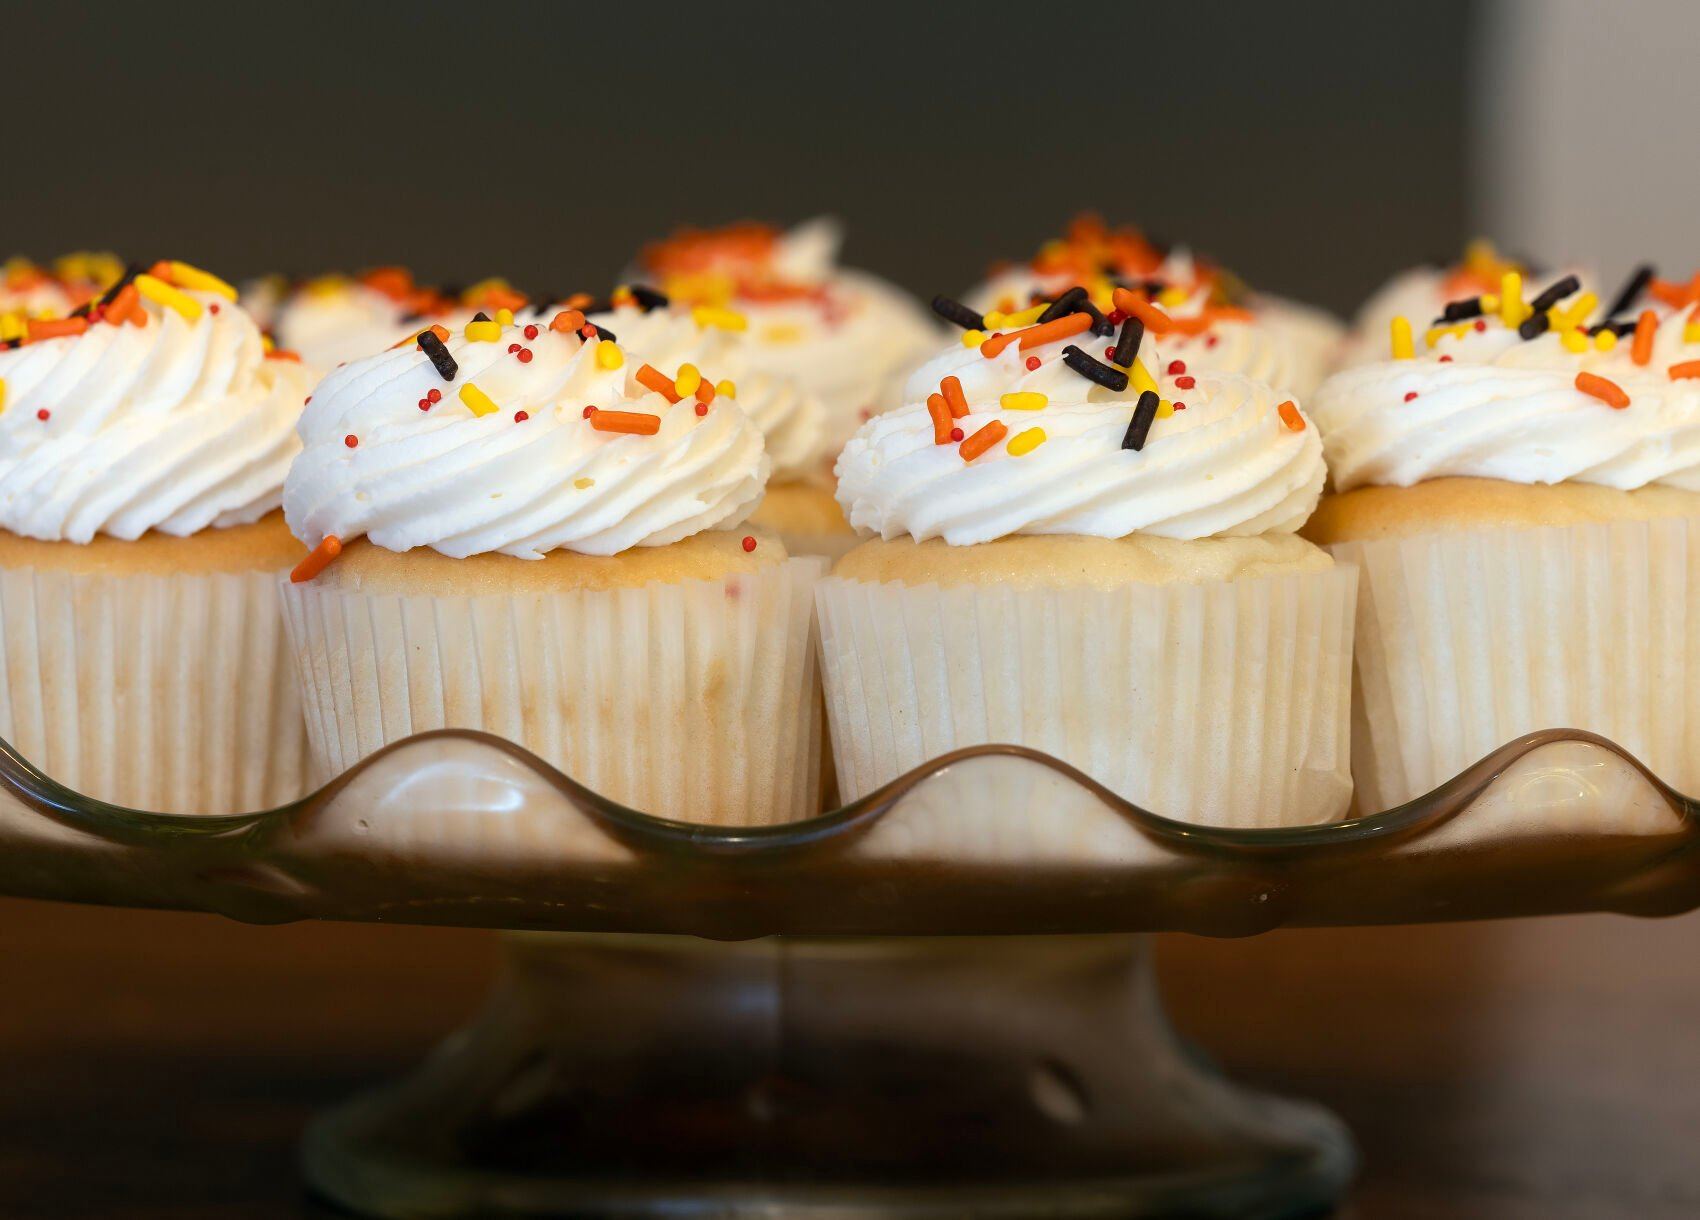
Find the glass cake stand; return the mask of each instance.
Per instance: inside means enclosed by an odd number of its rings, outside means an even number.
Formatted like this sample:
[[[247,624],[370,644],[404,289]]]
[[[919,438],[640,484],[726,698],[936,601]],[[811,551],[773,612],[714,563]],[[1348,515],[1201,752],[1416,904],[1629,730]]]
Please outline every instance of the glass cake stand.
[[[1153,981],[1146,932],[1241,936],[1277,927],[1462,920],[1591,910],[1665,916],[1700,906],[1695,807],[1610,741],[1557,729],[1513,741],[1434,792],[1394,810],[1341,823],[1292,829],[1224,830],[1176,822],[1134,807],[1058,760],[1018,747],[986,746],[944,756],[848,807],[782,828],[703,827],[648,816],[605,801],[510,742],[464,730],[425,734],[389,746],[305,800],[265,813],[176,817],[101,805],[62,788],[0,742],[0,891],[27,897],[208,911],[255,923],[310,918],[482,926],[504,930],[504,970],[482,1013],[411,1074],[316,1119],[304,1137],[304,1170],[315,1189],[355,1211],[381,1217],[522,1216],[672,1217],[1289,1216],[1327,1206],[1348,1184],[1355,1156],[1345,1127],[1317,1106],[1251,1092],[1228,1081],[1168,1027]]]

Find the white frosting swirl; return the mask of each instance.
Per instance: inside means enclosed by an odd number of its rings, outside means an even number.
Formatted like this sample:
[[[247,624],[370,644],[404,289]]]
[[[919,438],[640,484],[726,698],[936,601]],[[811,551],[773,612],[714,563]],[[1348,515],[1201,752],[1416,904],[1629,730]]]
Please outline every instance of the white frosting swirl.
[[[957,345],[916,371],[906,387],[906,406],[865,423],[838,461],[839,498],[853,527],[885,537],[940,538],[953,545],[975,544],[1014,534],[1070,534],[1117,538],[1139,533],[1181,539],[1296,531],[1313,510],[1325,480],[1322,452],[1315,428],[1294,432],[1279,418],[1280,397],[1266,386],[1239,376],[1202,376],[1184,389],[1164,375],[1158,379],[1161,397],[1185,403],[1170,416],[1154,420],[1142,451],[1121,449],[1138,395],[1131,388],[1118,394],[1088,381],[1062,363],[1063,342],[1020,352],[1013,342],[994,358]],[[995,419],[1008,428],[1007,439],[968,463],[953,444],[937,444],[925,399],[950,374],[959,378],[971,413],[955,422],[968,437]],[[1001,395],[1014,392],[1042,392],[1048,405],[1037,411],[1003,409]],[[1008,453],[1008,442],[1033,427],[1044,429],[1045,442],[1019,457]],[[1142,357],[1150,367],[1167,367],[1168,355],[1148,343]],[[1101,357],[1102,339],[1076,344]],[[1041,358],[1038,369],[1025,368],[1032,355]]]
[[[776,481],[799,478],[814,472],[828,454],[824,405],[794,380],[766,372],[746,333],[697,323],[688,307],[662,307],[646,312],[635,306],[624,306],[607,313],[593,315],[591,320],[610,329],[622,344],[671,377],[686,363],[736,383],[737,403],[762,431]]]
[[[1553,332],[1527,342],[1496,320],[1441,338],[1432,350],[1413,360],[1385,360],[1342,371],[1323,384],[1313,403],[1336,489],[1343,491],[1365,484],[1404,486],[1446,476],[1493,478],[1530,485],[1577,481],[1627,490],[1658,483],[1700,491],[1700,381],[1669,379],[1670,364],[1700,358],[1700,344],[1684,344],[1685,317],[1677,313],[1661,321],[1646,365],[1635,364],[1628,337],[1606,352],[1590,344],[1582,353],[1571,352]],[[1610,379],[1626,393],[1630,405],[1619,410],[1577,388],[1576,377],[1583,370]]]
[[[353,280],[344,281],[333,278],[304,285],[277,306],[272,331],[280,347],[299,353],[304,363],[325,370],[381,351],[417,329],[410,320],[409,307],[390,296]]]
[[[0,416],[0,527],[31,538],[86,542],[99,533],[132,540],[151,529],[177,535],[254,520],[278,505],[284,475],[298,447],[294,427],[311,377],[297,362],[265,359],[259,330],[241,308],[211,293],[189,292],[204,308],[193,323],[171,309],[144,300],[146,326],[95,324],[81,335],[42,340],[0,353],[0,379],[5,382],[6,405]]]
[[[607,556],[635,546],[658,546],[741,521],[759,500],[770,469],[760,432],[735,402],[719,396],[701,417],[689,396],[675,405],[635,381],[643,357],[628,351],[620,368],[602,368],[597,356],[602,341],[549,330],[540,322],[534,337],[526,339],[522,323],[504,328],[497,342],[474,342],[455,332],[445,344],[459,365],[454,381],[444,381],[427,356],[412,344],[346,365],[321,382],[299,424],[305,449],[288,472],[283,505],[292,532],[308,546],[331,534],[344,541],[362,535],[392,552],[426,546],[455,558],[492,551],[535,560],[554,548]],[[647,436],[600,431],[584,415],[590,407],[659,415],[659,432]],[[499,406],[496,412],[477,417],[458,395],[471,382]],[[443,397],[427,411],[418,405],[433,389]],[[532,358],[524,362],[508,348],[515,343]]]

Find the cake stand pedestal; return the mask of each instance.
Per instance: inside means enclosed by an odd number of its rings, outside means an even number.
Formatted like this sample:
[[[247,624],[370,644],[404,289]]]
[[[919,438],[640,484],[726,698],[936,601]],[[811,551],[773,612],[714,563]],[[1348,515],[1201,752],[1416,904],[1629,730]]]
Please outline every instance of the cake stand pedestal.
[[[469,925],[505,929],[503,976],[482,1014],[412,1073],[314,1121],[303,1146],[311,1186],[357,1213],[381,1217],[744,1217],[1291,1216],[1326,1206],[1348,1185],[1354,1154],[1342,1124],[1314,1106],[1253,1093],[1228,1082],[1169,1029],[1152,979],[1146,932],[1244,935],[1282,926],[1473,919],[1579,911],[1668,914],[1700,907],[1696,809],[1609,741],[1559,730],[1514,741],[1431,794],[1395,810],[1325,827],[1231,830],[1171,821],[1132,806],[1056,760],[1014,747],[982,747],[941,758],[845,809],[777,828],[704,827],[659,819],[606,802],[511,743],[465,731],[421,735],[380,751],[321,791],[277,811],[188,817],[118,809],[70,793],[0,744],[0,892],[32,897],[213,911],[256,922],[319,918]]]

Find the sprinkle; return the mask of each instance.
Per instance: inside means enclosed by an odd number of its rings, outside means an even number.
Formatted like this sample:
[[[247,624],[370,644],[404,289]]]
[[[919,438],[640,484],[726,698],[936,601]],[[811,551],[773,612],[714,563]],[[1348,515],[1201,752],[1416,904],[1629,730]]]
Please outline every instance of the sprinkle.
[[[693,365],[687,363],[680,366],[679,372],[674,380],[674,388],[681,398],[693,395],[703,381],[700,371]]]
[[[598,431],[628,434],[653,435],[658,432],[661,421],[659,416],[647,413],[597,410],[590,418],[591,426]]]
[[[975,331],[985,329],[985,318],[960,302],[939,294],[932,299],[932,310],[946,321],[966,330]]]
[[[1039,323],[1046,323],[1078,311],[1087,297],[1087,291],[1084,287],[1076,285],[1058,296],[1034,320]]]
[[[1588,372],[1579,372],[1575,379],[1575,387],[1583,393],[1599,399],[1615,409],[1625,409],[1630,403],[1629,396],[1615,382]]]
[[[702,401],[698,401],[694,406],[695,413],[699,418],[707,415],[709,408],[709,403]]]
[[[1132,388],[1142,393],[1148,390],[1156,392],[1159,388],[1157,382],[1142,361],[1136,359],[1131,366],[1129,371],[1130,381]]]
[[[1072,370],[1087,380],[1118,393],[1125,391],[1129,384],[1128,373],[1098,361],[1078,347],[1072,344],[1063,348],[1062,361]]]
[[[347,434],[344,439],[345,446],[351,449],[358,447],[358,437],[354,434]]]
[[[475,417],[481,417],[498,411],[499,407],[488,395],[473,383],[468,382],[459,389],[458,397],[472,412]]]
[[[987,325],[1002,329],[1018,329],[1035,323],[1048,307],[1043,302],[1018,312],[1000,313],[996,312],[986,315]]]
[[[36,413],[36,417],[39,421],[46,422],[50,417],[50,411],[45,408],[40,408]]]
[[[701,379],[695,389],[695,397],[705,406],[713,402],[717,392],[715,386],[706,379]]]
[[[1414,359],[1414,344],[1410,322],[1408,318],[1401,316],[1393,318],[1390,326],[1392,359],[1405,360]]]
[[[1669,367],[1668,373],[1671,380],[1700,378],[1700,360],[1691,360],[1674,364]],[[0,401],[3,401],[3,386],[0,386]]]
[[[1031,452],[1048,439],[1043,429],[1035,427],[1024,430],[1011,439],[1007,446],[1007,452],[1012,456],[1019,457]]]
[[[80,335],[88,329],[89,323],[87,317],[69,317],[54,319],[28,319],[27,324],[27,338],[32,342],[54,338]]]
[[[1123,368],[1131,368],[1139,352],[1145,329],[1142,321],[1136,317],[1128,317],[1124,322],[1119,336],[1110,357],[1112,363]]]
[[[1579,329],[1565,330],[1561,335],[1561,342],[1565,349],[1574,354],[1580,354],[1589,350],[1589,344],[1587,336]]]
[[[1174,414],[1177,407],[1184,409],[1185,403],[1176,404],[1169,400],[1160,398],[1158,408],[1156,415],[1158,419],[1169,418]]]
[[[1137,402],[1128,428],[1121,443],[1122,450],[1141,451],[1146,443],[1149,431],[1156,417],[1160,401],[1159,396],[1155,390],[1145,390],[1141,394]]]
[[[523,364],[527,364],[531,362],[533,358],[533,352],[529,349],[523,348],[516,353],[516,359]]]
[[[729,379],[725,379],[716,383],[715,388],[716,394],[730,398],[736,398],[736,387],[734,382]]]
[[[417,404],[419,410],[424,411],[429,411],[432,405],[431,401],[427,398],[421,398]]]
[[[1405,393],[1403,397],[1403,401],[1408,403],[1414,400],[1418,397],[1418,392],[1413,390]]]
[[[1604,316],[1608,320],[1625,311],[1641,296],[1654,276],[1655,270],[1651,264],[1643,264],[1634,271],[1616,296]]]
[[[140,300],[139,292],[133,283],[128,283],[117,289],[111,301],[104,306],[103,320],[112,325],[122,325],[139,306]]]
[[[1140,319],[1153,333],[1160,334],[1166,333],[1176,328],[1175,320],[1161,309],[1124,288],[1116,288],[1113,295],[1114,305],[1130,316]]]
[[[659,393],[671,404],[677,404],[682,396],[677,390],[673,381],[652,366],[646,363],[640,367],[636,374],[636,379],[640,384],[653,391]]]
[[[180,288],[209,292],[234,302],[238,297],[237,289],[217,276],[180,261],[172,261],[167,264],[170,281]]]
[[[291,571],[291,582],[296,583],[311,581],[339,556],[342,550],[342,543],[336,536],[328,535]]]
[[[442,337],[435,332],[440,328],[434,327],[428,330],[420,332],[417,339],[418,346],[429,357],[437,372],[446,381],[453,381],[458,372],[458,365],[452,354],[447,350]]]
[[[1301,432],[1305,430],[1306,424],[1303,417],[1292,400],[1287,400],[1278,405],[1277,411],[1282,423],[1290,430],[1294,432]]]
[[[1029,356],[1024,363],[1025,367],[1028,371],[1037,371],[1041,366],[1041,359],[1037,356]]]
[[[1533,340],[1548,330],[1551,324],[1550,316],[1544,312],[1535,312],[1523,320],[1518,327],[1519,336],[1524,340]]]
[[[647,313],[659,308],[666,308],[670,302],[667,296],[661,292],[644,285],[630,285],[629,290],[630,294],[635,300],[639,307]]]
[[[1049,404],[1046,394],[1035,392],[1013,392],[1001,395],[1000,406],[1005,410],[1013,410],[1032,411],[1044,409]]]
[[[1007,427],[1000,421],[995,420],[986,424],[962,442],[959,448],[959,454],[965,462],[970,462],[990,449],[1007,434]]]
[[[1566,276],[1550,285],[1529,302],[1529,307],[1537,314],[1543,313],[1565,298],[1577,292],[1580,287],[1579,278],[1574,274]]]
[[[624,357],[620,348],[612,341],[606,340],[599,343],[596,352],[596,360],[598,367],[607,370],[620,369],[624,363]]]
[[[442,397],[442,392],[438,389],[434,387],[427,392],[426,397],[428,401],[434,404],[440,401]]]
[[[1640,314],[1636,324],[1631,349],[1631,358],[1636,365],[1643,366],[1647,365],[1651,359],[1653,343],[1658,323],[1657,315],[1651,310],[1645,310]]]
[[[535,340],[539,333],[537,325],[529,324],[524,327],[522,332],[526,340]]]
[[[487,320],[480,321],[476,320],[468,323],[465,329],[465,336],[469,342],[495,342],[499,340],[502,334],[502,327],[498,322]]]
[[[494,320],[499,327],[505,327],[513,324],[514,318],[512,310],[506,307],[497,309]]]
[[[1555,308],[1552,312],[1552,325],[1554,330],[1562,332],[1579,328],[1598,306],[1598,297],[1591,292],[1584,292],[1571,305],[1561,310]]]
[[[597,412],[597,407],[593,405],[588,405],[583,409],[582,418],[589,419]]]
[[[4,378],[0,378],[0,412],[4,412],[6,400],[6,384]]]
[[[1506,271],[1501,278],[1499,311],[1501,320],[1507,328],[1518,327],[1527,315],[1529,307],[1524,301],[1522,295],[1522,277],[1517,271]]]
[[[728,308],[708,306],[697,306],[692,309],[692,316],[697,325],[704,328],[713,327],[730,331],[741,331],[747,329],[748,323],[744,315]]]
[[[954,442],[960,442],[964,437],[964,432],[962,428],[958,427],[953,427],[950,432],[950,439]]]
[[[757,547],[757,541],[755,537],[751,536],[745,536],[742,540],[741,544],[743,550],[747,553],[753,552]]]
[[[965,348],[976,348],[981,346],[987,337],[984,331],[979,329],[965,331],[960,340]]]
[[[520,409],[514,416],[515,422],[524,422],[529,419],[529,412]]]
[[[949,409],[952,419],[965,417],[969,412],[969,407],[959,378],[953,375],[944,377],[940,383],[940,391]]]
[[[199,301],[152,274],[142,274],[137,276],[134,282],[141,296],[179,313],[186,321],[195,322],[201,316],[202,306]]]
[[[1480,317],[1483,313],[1483,298],[1478,296],[1446,303],[1442,313],[1442,321],[1448,323],[1457,322]]]
[[[595,479],[587,477],[574,478],[573,485],[576,489],[583,490],[594,486]]]
[[[941,393],[933,393],[928,396],[926,406],[933,425],[935,444],[941,445],[949,443],[952,429],[952,417],[948,403]]]
[[[575,332],[585,325],[585,315],[577,309],[569,309],[556,314],[549,324],[549,329],[553,331],[568,332]]]

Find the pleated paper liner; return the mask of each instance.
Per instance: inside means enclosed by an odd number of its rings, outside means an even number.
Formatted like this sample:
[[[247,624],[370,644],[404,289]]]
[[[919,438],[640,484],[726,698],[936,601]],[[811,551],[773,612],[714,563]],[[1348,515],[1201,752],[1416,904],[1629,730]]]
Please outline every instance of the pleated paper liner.
[[[1425,793],[1502,744],[1525,733],[1548,728],[1579,728],[1599,733],[1625,748],[1681,792],[1700,792],[1700,621],[1690,603],[1700,588],[1700,529],[1688,518],[1551,527],[1476,530],[1333,545],[1334,555],[1361,568],[1357,637],[1357,734],[1354,763],[1361,811],[1375,812]]]
[[[835,763],[842,796],[853,799],[945,751],[978,743],[1009,742],[1048,752],[1084,771],[1129,800],[1168,817],[1215,825],[1272,826],[1336,820],[1349,804],[1348,740],[1355,571],[1338,566],[1326,571],[1191,585],[1132,585],[1111,591],[1079,588],[1021,591],[989,586],[947,588],[826,579],[817,586],[823,672]]]
[[[312,756],[319,777],[336,775],[389,741],[447,726],[480,729],[522,744],[573,778],[617,802],[661,816],[708,823],[769,825],[818,813],[820,773],[820,711],[811,606],[812,586],[825,566],[819,559],[797,558],[764,570],[718,579],[617,589],[461,597],[351,593],[281,580],[285,614],[298,665]]]
[[[290,653],[271,573],[116,574],[11,567],[0,571],[0,644],[4,649],[5,682],[0,691],[0,735],[52,778],[87,796],[130,807],[169,813],[235,813],[271,808],[301,796],[307,787],[305,737]]]

